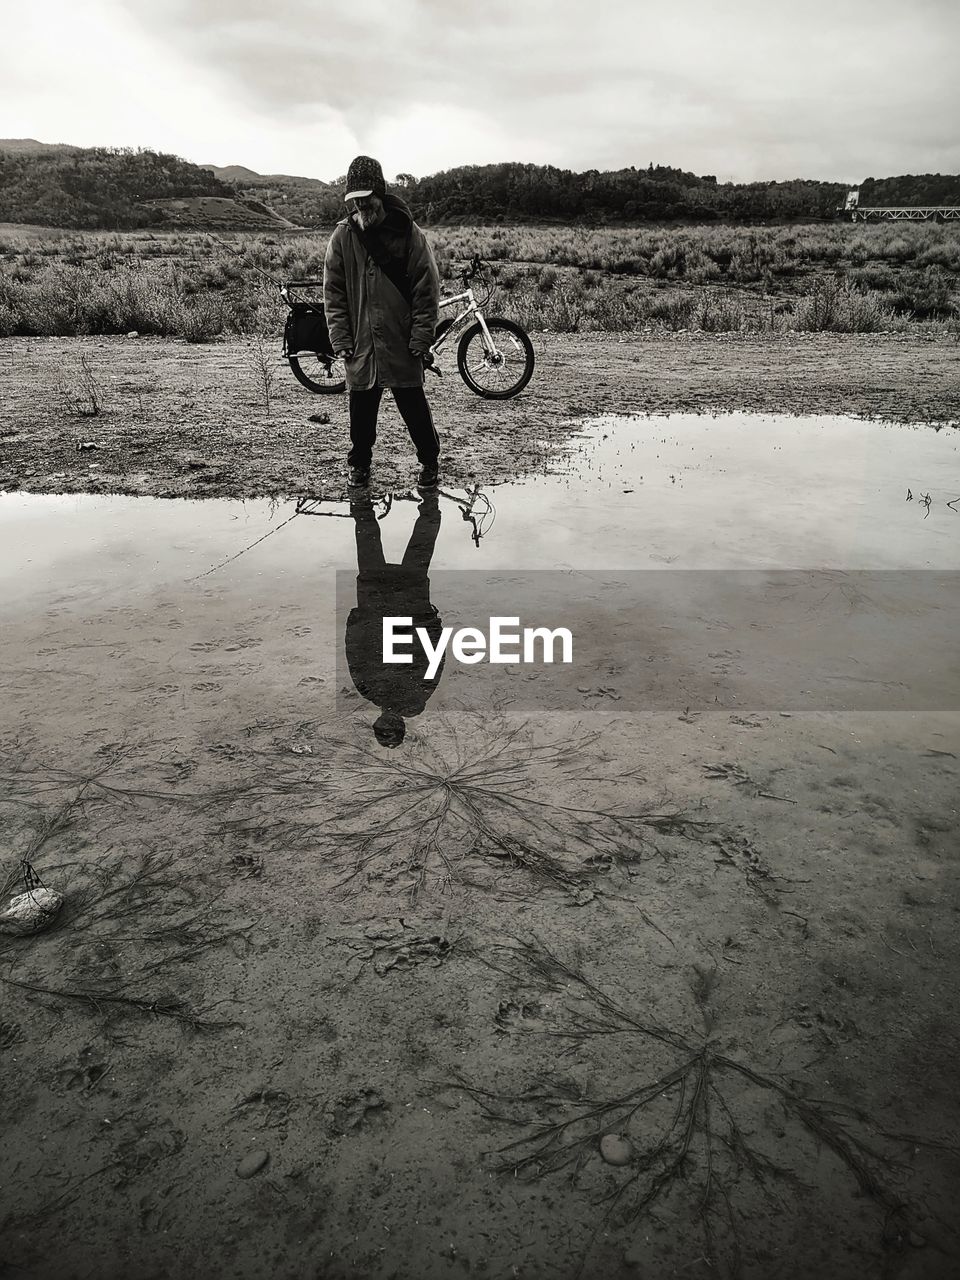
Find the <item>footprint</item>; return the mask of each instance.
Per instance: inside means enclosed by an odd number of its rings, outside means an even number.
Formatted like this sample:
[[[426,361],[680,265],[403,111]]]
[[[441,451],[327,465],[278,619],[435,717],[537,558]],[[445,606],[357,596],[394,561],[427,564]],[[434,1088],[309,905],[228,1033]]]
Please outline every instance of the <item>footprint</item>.
[[[86,1046],[79,1053],[77,1062],[65,1064],[58,1069],[54,1077],[58,1090],[76,1090],[87,1091],[95,1088],[110,1068],[110,1062],[99,1062],[94,1060],[94,1049],[90,1046]]]
[[[494,1020],[498,1031],[508,1033],[529,1029],[543,1021],[543,1006],[537,1002],[500,1001]]]
[[[328,1128],[333,1135],[340,1136],[350,1131],[357,1131],[386,1120],[389,1106],[377,1091],[370,1089],[364,1089],[355,1094],[345,1094],[329,1104],[325,1112]]]
[[[234,652],[253,647],[257,647],[262,643],[262,639],[258,637],[247,637],[238,639],[225,646],[225,652]]]

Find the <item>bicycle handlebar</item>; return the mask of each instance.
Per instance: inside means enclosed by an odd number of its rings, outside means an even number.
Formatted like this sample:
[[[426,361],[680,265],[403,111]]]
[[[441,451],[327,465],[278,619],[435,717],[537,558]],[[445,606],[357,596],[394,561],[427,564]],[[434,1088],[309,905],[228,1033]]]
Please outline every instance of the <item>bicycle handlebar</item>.
[[[479,254],[474,254],[469,267],[466,267],[461,273],[461,277],[466,285],[480,273],[484,264],[482,259]]]

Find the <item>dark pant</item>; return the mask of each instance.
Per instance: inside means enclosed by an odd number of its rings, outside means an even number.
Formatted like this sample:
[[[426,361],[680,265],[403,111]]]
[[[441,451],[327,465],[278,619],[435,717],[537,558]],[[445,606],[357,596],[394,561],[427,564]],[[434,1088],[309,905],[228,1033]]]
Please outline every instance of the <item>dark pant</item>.
[[[439,458],[440,442],[433,421],[431,411],[422,387],[397,387],[391,391],[402,418],[407,427],[422,466],[435,467]],[[373,447],[375,443],[378,414],[383,388],[374,387],[362,390],[352,389],[349,393],[349,409],[351,446],[347,461],[350,466],[366,469],[370,467]]]

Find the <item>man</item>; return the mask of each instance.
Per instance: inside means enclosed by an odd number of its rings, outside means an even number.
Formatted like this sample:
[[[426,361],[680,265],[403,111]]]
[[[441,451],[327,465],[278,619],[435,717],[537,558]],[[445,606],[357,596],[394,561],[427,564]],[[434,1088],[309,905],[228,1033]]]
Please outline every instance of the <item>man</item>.
[[[437,492],[428,490],[422,495],[418,515],[401,564],[386,563],[379,526],[369,495],[357,491],[349,505],[354,519],[358,565],[357,604],[346,621],[345,649],[350,673],[358,692],[381,711],[373,726],[377,741],[386,748],[395,748],[405,739],[406,719],[423,712],[443,673],[443,661],[433,679],[427,679],[428,658],[422,646],[415,642],[410,651],[411,663],[391,665],[383,663],[383,621],[385,617],[412,617],[412,626],[425,628],[435,648],[442,632],[442,621],[430,597],[429,568],[442,521]]]
[[[351,485],[364,487],[368,482],[382,390],[389,387],[414,444],[421,467],[419,485],[428,489],[438,483],[439,440],[424,391],[424,360],[433,341],[438,318],[439,276],[433,253],[402,198],[387,193],[380,163],[368,156],[358,156],[349,167],[345,197],[350,215],[336,226],[328,244],[324,267],[324,305],[333,349],[345,362],[349,401],[351,448],[348,458]]]

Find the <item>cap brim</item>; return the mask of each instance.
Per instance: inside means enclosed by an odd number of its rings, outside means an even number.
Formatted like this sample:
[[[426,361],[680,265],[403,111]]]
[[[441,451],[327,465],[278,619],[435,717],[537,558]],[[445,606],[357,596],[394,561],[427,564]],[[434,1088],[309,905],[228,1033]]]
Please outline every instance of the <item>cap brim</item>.
[[[344,197],[344,202],[354,199],[365,198],[370,196],[374,193],[372,189],[371,189],[348,192]]]

